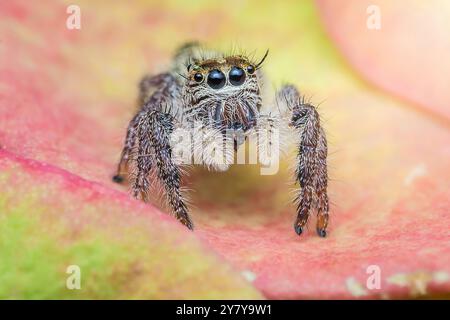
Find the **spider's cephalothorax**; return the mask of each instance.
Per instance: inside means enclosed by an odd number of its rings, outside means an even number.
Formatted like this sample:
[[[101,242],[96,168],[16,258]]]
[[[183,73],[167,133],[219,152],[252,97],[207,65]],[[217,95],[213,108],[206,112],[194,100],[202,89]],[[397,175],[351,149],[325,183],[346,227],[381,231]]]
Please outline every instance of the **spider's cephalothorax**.
[[[244,137],[249,130],[255,127],[259,114],[262,102],[260,88],[260,74],[257,70],[264,60],[267,54],[256,64],[243,55],[219,56],[210,53],[210,58],[201,58],[197,46],[184,46],[184,54],[189,56],[186,75],[182,90],[184,106],[183,112],[185,119],[190,122],[201,121],[206,126],[214,128],[223,133],[227,130],[235,131],[234,144],[236,149],[244,141],[238,137]]]
[[[197,61],[189,66],[188,74],[186,83],[184,87],[185,115],[186,119],[204,121],[206,125],[209,125],[221,130],[231,129],[246,132],[255,126],[261,105],[260,88],[255,66],[250,63],[245,57],[236,56],[217,59],[210,59],[202,61]]]
[[[203,128],[210,130],[217,136],[225,138],[227,132],[232,131],[235,151],[244,141],[250,133],[266,131],[269,143],[276,129],[290,128],[296,136],[298,152],[295,177],[300,186],[296,199],[297,207],[297,217],[294,227],[297,234],[301,234],[313,209],[317,210],[317,231],[320,236],[325,237],[328,223],[327,168],[327,143],[316,108],[303,100],[296,88],[291,85],[286,85],[279,91],[267,112],[263,113],[261,64],[267,56],[267,52],[259,62],[254,62],[244,55],[232,55],[226,56],[200,50],[199,45],[190,43],[180,48],[175,57],[172,71],[154,76],[144,77],[140,85],[140,108],[129,125],[121,158],[114,181],[119,182],[123,180],[123,173],[129,172],[134,197],[146,200],[152,182],[157,181],[162,184],[168,202],[177,219],[193,230],[193,225],[188,214],[188,209],[180,188],[181,180],[180,165],[176,163],[171,144],[171,138],[175,129],[181,128],[192,129],[194,123],[200,123]],[[210,166],[215,160],[208,159],[204,164]]]

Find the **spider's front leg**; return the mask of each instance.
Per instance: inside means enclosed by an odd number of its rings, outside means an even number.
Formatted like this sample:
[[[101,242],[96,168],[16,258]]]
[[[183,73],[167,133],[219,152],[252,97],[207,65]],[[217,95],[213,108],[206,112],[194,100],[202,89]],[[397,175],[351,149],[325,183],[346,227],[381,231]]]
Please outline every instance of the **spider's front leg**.
[[[178,112],[171,107],[179,105],[179,87],[173,76],[169,74],[162,74],[152,77],[145,77],[140,83],[140,100],[142,107],[130,122],[128,128],[124,146],[119,164],[117,174],[112,178],[116,182],[122,182],[130,164],[134,170],[131,175],[131,186],[134,197],[146,200],[151,185],[149,179],[150,173],[155,173],[155,179],[159,181],[164,188],[166,198],[177,219],[192,230],[194,225],[188,215],[187,207],[180,190],[181,178],[181,171],[172,156],[172,149],[170,143],[170,136],[174,129],[174,117]]]
[[[304,102],[296,88],[290,85],[282,88],[278,95],[278,101],[287,105],[288,110],[291,110],[290,126],[297,129],[299,135],[298,152],[298,163],[296,168],[295,177],[300,185],[300,191],[296,198],[297,206],[297,217],[294,226],[296,232],[299,236],[303,231],[308,221],[312,209],[317,209],[317,224],[316,229],[319,236],[324,237],[327,235],[326,229],[328,224],[328,220],[329,202],[327,192],[327,185],[328,181],[327,170],[327,143],[325,134],[323,128],[321,127],[319,114],[313,105]]]
[[[173,101],[177,99],[178,87],[173,76],[167,73],[163,73],[153,76],[146,76],[139,82],[139,106],[141,110],[149,108],[159,110],[163,102],[165,103],[166,100]],[[123,149],[117,169],[117,174],[113,176],[113,181],[117,183],[121,183],[125,181],[133,151],[135,149],[138,129],[138,118],[141,113],[137,113],[129,123]]]
[[[147,199],[147,194],[150,188],[149,175],[153,169],[155,173],[155,176],[161,183],[165,190],[165,194],[168,202],[176,218],[182,223],[193,231],[193,224],[188,214],[187,206],[180,190],[181,180],[181,170],[175,162],[172,156],[172,149],[170,143],[170,136],[174,129],[174,119],[172,115],[155,109],[143,109],[137,116],[134,124],[137,132],[136,137],[137,149],[137,153],[135,161],[135,175],[132,181],[132,191],[135,198]]]

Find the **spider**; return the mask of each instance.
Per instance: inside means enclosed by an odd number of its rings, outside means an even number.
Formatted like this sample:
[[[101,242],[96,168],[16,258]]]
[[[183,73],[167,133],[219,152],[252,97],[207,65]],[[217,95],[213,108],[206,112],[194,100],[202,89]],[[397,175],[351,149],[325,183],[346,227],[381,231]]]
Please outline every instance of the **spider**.
[[[171,70],[165,73],[145,77],[140,81],[139,109],[128,125],[125,141],[117,171],[112,180],[120,184],[128,176],[131,182],[132,195],[136,198],[146,201],[149,190],[155,181],[161,185],[168,204],[175,217],[192,231],[194,227],[189,215],[186,201],[181,188],[182,166],[175,161],[171,136],[176,128],[191,128],[194,122],[200,123],[202,127],[211,129],[215,136],[227,141],[225,131],[234,130],[231,138],[235,152],[246,138],[255,132],[268,131],[269,141],[276,128],[291,130],[295,138],[297,153],[295,168],[295,179],[299,186],[294,200],[297,215],[294,225],[295,233],[301,235],[313,210],[317,212],[316,232],[324,238],[327,234],[329,203],[327,192],[327,140],[316,108],[304,100],[297,89],[292,85],[285,85],[276,93],[274,101],[268,104],[268,111],[264,113],[262,93],[263,85],[262,64],[267,57],[268,51],[259,62],[252,61],[249,57],[243,54],[225,55],[203,50],[198,43],[190,43],[181,47],[176,53]],[[202,164],[214,167],[214,159],[204,159]]]

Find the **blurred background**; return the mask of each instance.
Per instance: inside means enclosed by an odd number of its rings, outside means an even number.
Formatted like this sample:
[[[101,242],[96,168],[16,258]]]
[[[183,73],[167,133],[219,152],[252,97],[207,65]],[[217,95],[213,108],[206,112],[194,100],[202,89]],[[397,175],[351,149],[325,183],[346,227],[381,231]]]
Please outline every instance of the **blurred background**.
[[[446,1],[276,1],[49,1],[0,1],[0,298],[154,298],[274,298],[278,299],[343,298],[447,297],[450,290],[450,218],[449,214],[450,96],[446,87],[450,81],[450,4]],[[184,182],[191,192],[195,232],[189,232],[156,206],[132,200],[125,187],[114,185],[111,180],[119,157],[126,127],[136,109],[137,85],[143,75],[166,71],[177,46],[196,39],[209,47],[227,51],[237,48],[261,57],[267,48],[271,51],[264,65],[271,87],[276,88],[290,81],[318,107],[329,141],[331,215],[329,238],[321,239],[315,235],[314,218],[308,231],[299,238],[294,232],[292,157],[284,161],[277,176],[260,176],[257,166],[237,166],[225,173],[210,173],[196,167]],[[81,289],[69,289],[67,268],[73,264],[81,269]],[[367,285],[372,265],[379,271],[380,286]]]

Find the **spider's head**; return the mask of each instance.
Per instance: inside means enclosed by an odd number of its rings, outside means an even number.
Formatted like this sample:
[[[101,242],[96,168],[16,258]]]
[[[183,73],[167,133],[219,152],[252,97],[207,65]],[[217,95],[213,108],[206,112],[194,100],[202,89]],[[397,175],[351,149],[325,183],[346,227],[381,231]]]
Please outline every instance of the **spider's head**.
[[[255,125],[261,104],[261,97],[260,88],[261,76],[258,70],[268,53],[264,57],[259,63],[254,63],[244,55],[237,55],[213,59],[206,59],[194,61],[187,66],[187,73],[185,85],[185,111],[187,116],[193,119],[202,121],[218,129],[225,130],[231,129],[246,132]]]

